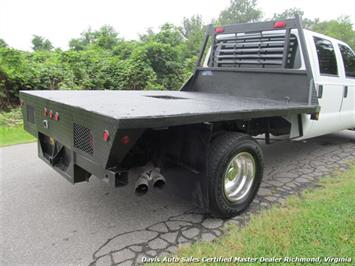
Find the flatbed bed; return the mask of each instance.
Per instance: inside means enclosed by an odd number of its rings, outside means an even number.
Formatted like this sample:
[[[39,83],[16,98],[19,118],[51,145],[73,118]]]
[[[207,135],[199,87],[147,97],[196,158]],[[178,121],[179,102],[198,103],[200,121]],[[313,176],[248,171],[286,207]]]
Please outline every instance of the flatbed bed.
[[[244,97],[214,93],[175,91],[132,91],[94,90],[92,91],[27,91],[22,93],[29,96],[33,96],[50,101],[67,109],[79,109],[102,116],[108,117],[117,121],[117,127],[121,129],[130,128],[149,128],[206,122],[213,122],[222,120],[247,119],[258,117],[269,117],[274,116],[304,113],[311,113],[316,111],[317,105],[312,106],[307,104],[259,98]]]

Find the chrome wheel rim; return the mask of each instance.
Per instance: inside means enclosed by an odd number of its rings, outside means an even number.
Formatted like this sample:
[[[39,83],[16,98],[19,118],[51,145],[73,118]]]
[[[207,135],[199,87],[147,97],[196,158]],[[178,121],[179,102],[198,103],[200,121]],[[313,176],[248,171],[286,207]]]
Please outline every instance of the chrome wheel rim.
[[[226,197],[229,201],[234,203],[243,201],[247,196],[252,186],[253,181],[255,177],[255,172],[256,166],[254,158],[248,151],[239,153],[229,161],[228,165],[224,174],[224,193]]]

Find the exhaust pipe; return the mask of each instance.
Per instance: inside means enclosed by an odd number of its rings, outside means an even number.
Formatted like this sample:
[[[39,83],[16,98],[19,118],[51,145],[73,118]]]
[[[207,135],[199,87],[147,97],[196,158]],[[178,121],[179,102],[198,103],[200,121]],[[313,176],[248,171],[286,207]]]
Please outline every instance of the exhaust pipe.
[[[137,196],[141,196],[145,195],[148,191],[150,186],[151,186],[155,189],[163,189],[166,183],[166,180],[162,174],[161,176],[160,170],[159,168],[147,167],[145,171],[137,178],[135,185],[135,193]]]
[[[138,177],[137,181],[136,179],[135,188],[135,193],[137,196],[141,196],[145,195],[148,191],[149,187],[149,179],[150,177],[146,174],[148,173],[145,173]]]
[[[155,189],[163,189],[163,188],[166,184],[166,180],[163,175],[160,174],[160,169],[156,169],[158,168],[154,169],[153,169],[151,173],[151,177],[154,190]]]

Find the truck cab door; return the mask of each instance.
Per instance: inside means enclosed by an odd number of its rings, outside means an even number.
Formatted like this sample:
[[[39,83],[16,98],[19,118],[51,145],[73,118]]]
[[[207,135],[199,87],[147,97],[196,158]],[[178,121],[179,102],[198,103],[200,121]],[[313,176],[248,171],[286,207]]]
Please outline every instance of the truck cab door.
[[[314,79],[318,96],[319,104],[321,108],[319,116],[319,120],[312,121],[311,136],[318,136],[342,130],[344,127],[339,121],[341,117],[340,114],[342,104],[344,89],[343,81],[340,77],[337,55],[335,51],[335,44],[331,39],[319,34],[313,33],[309,39],[311,59],[313,67]]]
[[[340,65],[341,73],[341,77],[343,80],[343,95],[341,107],[341,121],[344,127],[349,128],[355,128],[355,53],[351,49],[351,48],[346,45],[342,43],[338,43],[338,49],[339,47],[341,61]]]

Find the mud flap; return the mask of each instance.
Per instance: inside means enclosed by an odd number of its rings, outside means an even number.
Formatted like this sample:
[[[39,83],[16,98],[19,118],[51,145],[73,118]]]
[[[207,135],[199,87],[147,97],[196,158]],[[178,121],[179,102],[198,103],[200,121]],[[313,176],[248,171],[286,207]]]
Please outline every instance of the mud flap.
[[[199,171],[198,180],[196,183],[193,194],[193,199],[197,206],[202,209],[207,211],[209,208],[209,187],[208,182],[209,184],[208,175],[208,154],[212,136],[213,128],[213,124],[206,123],[198,126],[194,141],[192,142],[194,146],[193,149],[199,153],[194,156],[199,159],[194,162],[196,167]]]

